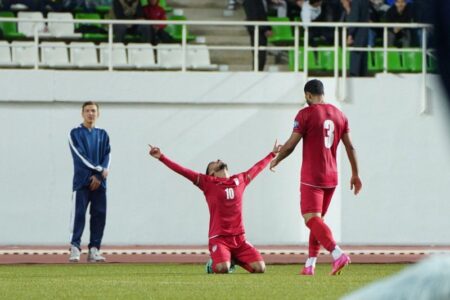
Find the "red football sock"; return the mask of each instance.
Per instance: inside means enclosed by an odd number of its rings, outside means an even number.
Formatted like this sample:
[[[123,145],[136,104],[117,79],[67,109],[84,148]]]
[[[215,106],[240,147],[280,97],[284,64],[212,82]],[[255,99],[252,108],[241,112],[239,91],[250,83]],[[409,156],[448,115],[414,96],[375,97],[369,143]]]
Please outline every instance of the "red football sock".
[[[332,252],[336,246],[336,244],[333,238],[332,233],[329,227],[323,222],[322,218],[318,217],[313,217],[306,223],[307,227],[311,230],[311,232],[314,236],[324,248],[330,252]]]
[[[309,240],[309,257],[317,257],[319,253],[320,249],[320,245],[319,241],[315,238],[312,232],[313,231],[310,231]]]

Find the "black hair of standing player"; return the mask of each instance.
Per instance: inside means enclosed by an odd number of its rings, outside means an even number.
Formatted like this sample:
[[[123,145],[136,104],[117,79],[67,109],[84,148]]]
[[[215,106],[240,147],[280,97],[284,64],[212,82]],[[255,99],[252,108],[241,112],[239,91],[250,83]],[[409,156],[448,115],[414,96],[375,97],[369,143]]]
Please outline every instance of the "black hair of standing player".
[[[324,88],[323,84],[320,80],[314,79],[307,82],[304,87],[304,92],[306,93],[308,92],[312,94],[313,95],[324,95]]]

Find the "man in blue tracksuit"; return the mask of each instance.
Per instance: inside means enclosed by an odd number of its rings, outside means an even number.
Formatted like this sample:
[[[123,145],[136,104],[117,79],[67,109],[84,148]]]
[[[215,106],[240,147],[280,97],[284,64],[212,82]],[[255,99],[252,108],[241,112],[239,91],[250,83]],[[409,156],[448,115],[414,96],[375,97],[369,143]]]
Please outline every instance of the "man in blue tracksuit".
[[[100,255],[99,249],[100,249],[105,225],[106,215],[106,180],[109,172],[110,156],[110,150],[109,137],[106,131],[95,127],[95,123],[99,115],[99,107],[97,103],[91,101],[83,103],[82,110],[83,123],[79,126],[71,130],[69,137],[69,142],[74,164],[73,191],[73,205],[71,217],[71,231],[72,233],[70,255],[69,261],[76,262],[80,261],[81,245],[81,239],[85,224],[86,211],[90,203],[90,241],[89,246],[88,262],[98,262],[105,261],[104,257]]]

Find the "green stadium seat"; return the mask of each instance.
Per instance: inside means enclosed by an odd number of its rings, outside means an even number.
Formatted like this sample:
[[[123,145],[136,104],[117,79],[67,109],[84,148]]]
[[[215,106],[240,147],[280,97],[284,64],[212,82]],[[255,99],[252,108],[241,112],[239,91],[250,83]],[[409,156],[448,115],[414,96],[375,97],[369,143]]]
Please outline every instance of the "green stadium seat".
[[[276,26],[272,26],[272,34],[273,35],[268,38],[268,42],[275,45],[291,45],[293,44],[295,39],[294,38],[293,32],[291,28],[291,26],[285,25],[274,25]],[[275,22],[290,22],[289,18],[268,17],[268,21]]]
[[[308,54],[308,70],[311,71],[323,71],[325,70],[323,66],[322,65],[321,56],[319,51],[309,51]],[[295,58],[294,52],[295,51],[291,50],[288,53],[288,58],[289,70],[293,71],[295,62],[294,60]],[[298,52],[299,58],[299,69],[297,70],[303,70],[304,68],[304,49],[305,48],[301,47]]]
[[[382,72],[383,70],[383,53],[379,51],[372,51],[368,52],[368,71],[372,73]]]
[[[8,40],[13,40],[24,39],[25,35],[24,34],[17,31],[17,23],[15,22],[0,22],[0,29],[3,33],[5,39]],[[4,11],[0,12],[0,17],[7,18],[15,18],[15,16],[13,12],[9,12]]]
[[[108,40],[108,34],[106,33],[83,33],[83,39],[95,42],[106,41]],[[96,13],[82,13],[80,12],[75,14],[75,19],[86,20],[101,20],[101,18],[100,14]],[[79,24],[79,23],[75,25],[75,28],[78,29],[84,25],[88,25],[93,27],[97,27],[101,29],[105,27],[101,24]]]
[[[388,72],[392,72],[396,73],[403,72],[408,72],[408,68],[405,63],[404,61],[404,57],[401,52],[391,51],[389,52],[388,53],[388,57],[387,61],[388,65]]]
[[[422,72],[422,53],[420,52],[403,52],[404,61],[405,63],[405,67],[411,72]]]
[[[96,12],[102,16],[103,17],[110,12],[110,11],[112,7],[108,5],[99,5],[95,7]]]
[[[334,71],[334,59],[335,53],[336,52],[327,50],[328,51],[320,51],[319,54],[320,58],[321,68],[326,71]],[[338,66],[339,70],[342,70],[342,48],[338,48]],[[349,67],[349,63],[350,53],[351,52],[347,51],[346,56],[346,68],[348,71]]]
[[[165,29],[166,32],[169,33],[172,38],[177,42],[181,42],[182,40],[182,27],[184,26],[177,24],[168,24]],[[179,20],[183,21],[186,20],[186,16],[171,16],[167,18],[169,19],[167,20]],[[196,36],[194,35],[189,34],[189,32],[187,29],[187,41],[192,41],[196,39]]]
[[[173,8],[168,5],[166,0],[160,0],[159,3],[160,6],[164,9],[166,13],[169,13],[173,11]]]

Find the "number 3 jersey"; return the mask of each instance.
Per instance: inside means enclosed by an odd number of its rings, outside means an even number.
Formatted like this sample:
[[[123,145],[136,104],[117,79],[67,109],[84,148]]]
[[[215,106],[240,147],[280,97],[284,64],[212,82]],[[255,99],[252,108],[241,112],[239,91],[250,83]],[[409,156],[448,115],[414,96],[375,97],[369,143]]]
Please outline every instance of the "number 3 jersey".
[[[295,118],[293,131],[302,135],[303,141],[303,155],[301,173],[301,183],[321,187],[335,187],[338,183],[338,175],[336,159],[336,154],[338,145],[343,135],[349,132],[348,121],[345,115],[339,109],[332,105],[323,103],[325,104],[314,104],[300,110]]]
[[[243,194],[248,184],[265,168],[275,155],[272,152],[247,171],[232,176],[228,178],[222,178],[201,174],[183,167],[172,161],[162,154],[159,160],[174,171],[185,177],[195,184],[204,193],[209,210],[210,215],[209,230],[209,237],[236,235],[244,234],[245,232],[242,216],[242,208]]]

